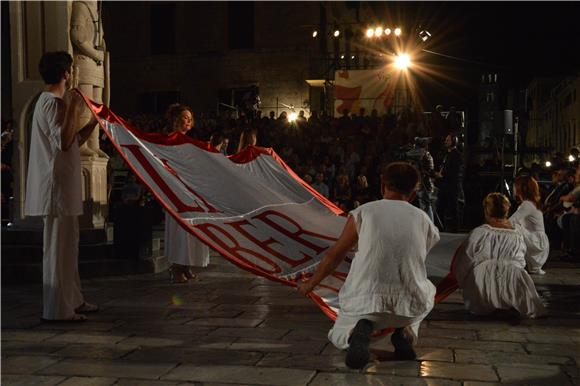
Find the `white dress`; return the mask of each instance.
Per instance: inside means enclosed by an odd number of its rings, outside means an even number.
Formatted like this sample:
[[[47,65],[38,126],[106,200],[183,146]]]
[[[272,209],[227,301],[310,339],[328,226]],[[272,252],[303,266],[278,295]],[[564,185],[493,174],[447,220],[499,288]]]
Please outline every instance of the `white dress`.
[[[514,308],[523,316],[533,318],[544,314],[545,310],[531,277],[524,269],[526,248],[524,239],[519,224],[514,230],[495,228],[485,224],[471,231],[462,251],[458,256],[453,267],[453,271],[462,291],[466,308],[475,314],[488,314],[497,309],[509,309]]]
[[[336,321],[328,336],[332,343],[339,349],[347,349],[350,332],[359,319],[370,319],[374,324],[375,329],[410,326],[416,337],[421,322],[431,310],[434,304],[435,287],[427,277],[425,262],[427,253],[439,240],[439,232],[425,212],[404,201],[383,199],[365,204],[350,212],[355,223],[358,236],[358,249],[353,260],[347,278],[339,293],[340,311]]]
[[[205,267],[209,264],[209,248],[195,237],[182,228],[176,220],[166,212],[165,215],[165,254],[171,264],[176,264],[188,266]]]
[[[44,225],[43,236],[43,318],[50,320],[71,319],[74,315],[76,309],[84,303],[78,269],[79,236],[78,215],[82,215],[82,190],[80,156],[78,136],[68,150],[64,151],[61,142],[62,126],[64,118],[64,104],[62,99],[49,92],[42,92],[35,106],[32,122],[29,159],[24,213],[28,216],[43,216]]]
[[[525,257],[528,269],[531,273],[540,272],[548,257],[549,253],[549,241],[544,229],[544,222],[542,213],[531,201],[524,201],[510,218],[510,222],[514,225],[519,224],[522,228],[524,239],[527,249]]]

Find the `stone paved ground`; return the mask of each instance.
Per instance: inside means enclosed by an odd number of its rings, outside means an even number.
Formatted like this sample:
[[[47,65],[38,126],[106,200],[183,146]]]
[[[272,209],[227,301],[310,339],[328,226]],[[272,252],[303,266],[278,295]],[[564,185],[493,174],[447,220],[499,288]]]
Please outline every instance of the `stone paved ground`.
[[[470,317],[464,310],[460,294],[456,293],[435,308],[421,328],[417,361],[397,362],[392,359],[392,348],[385,339],[374,344],[373,361],[361,372],[345,368],[343,354],[328,344],[326,333],[331,324],[313,303],[297,295],[292,289],[243,272],[216,256],[208,269],[200,270],[195,282],[183,285],[170,285],[166,275],[151,274],[94,279],[83,283],[87,299],[101,304],[102,310],[85,323],[72,325],[44,324],[39,323],[40,287],[2,287],[2,385],[132,385],[139,386],[188,385],[389,385],[478,386],[500,384],[553,385],[580,385],[580,264],[563,261],[551,262],[546,276],[534,278],[552,313],[549,318],[533,321]]]

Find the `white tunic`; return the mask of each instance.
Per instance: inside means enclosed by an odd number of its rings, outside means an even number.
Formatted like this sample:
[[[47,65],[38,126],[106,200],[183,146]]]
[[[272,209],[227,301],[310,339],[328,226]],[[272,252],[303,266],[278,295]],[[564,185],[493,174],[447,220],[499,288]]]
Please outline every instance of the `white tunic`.
[[[61,136],[64,114],[64,105],[62,100],[49,92],[43,92],[39,97],[35,107],[32,123],[28,171],[25,202],[25,215],[32,216],[77,216],[82,214],[82,189],[80,159],[80,155],[77,137],[71,147],[66,151],[62,151]]]
[[[530,201],[524,201],[510,218],[510,221],[513,225],[518,224],[522,227],[522,230],[527,249],[525,257],[529,271],[538,271],[545,263],[549,254],[549,241],[544,229],[543,213]]]
[[[195,237],[182,228],[176,220],[166,212],[165,215],[165,253],[170,263],[188,266],[205,267],[209,264],[209,248]]]
[[[463,291],[464,301],[467,309],[476,314],[488,314],[497,309],[509,309],[514,308],[524,316],[535,317],[544,314],[545,310],[531,278],[524,269],[526,248],[519,224],[514,230],[495,228],[485,224],[471,231],[462,251],[458,256],[453,267],[453,271],[458,282]]]
[[[414,317],[423,315],[433,307],[435,288],[427,277],[425,261],[428,252],[439,240],[438,230],[423,211],[404,201],[383,199],[365,204],[350,212],[355,222],[358,235],[358,249],[352,262],[349,274],[339,294],[341,312],[348,316],[387,312],[406,317]]]

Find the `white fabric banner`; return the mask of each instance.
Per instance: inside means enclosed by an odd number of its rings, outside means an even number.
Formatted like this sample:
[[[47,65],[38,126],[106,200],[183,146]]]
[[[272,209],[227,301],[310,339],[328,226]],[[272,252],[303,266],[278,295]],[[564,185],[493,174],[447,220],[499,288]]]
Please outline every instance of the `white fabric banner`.
[[[299,280],[312,274],[324,253],[340,235],[346,221],[343,212],[305,183],[270,149],[251,147],[234,156],[226,157],[204,142],[196,141],[182,134],[167,135],[142,133],[132,127],[105,107],[84,99],[99,119],[100,125],[129,166],[164,208],[189,232],[237,266],[261,276],[292,286]],[[338,310],[338,292],[348,273],[351,259],[347,258],[332,275],[327,278],[313,291],[311,298],[330,317],[334,319]],[[439,279],[448,272],[453,250],[458,243],[454,240],[452,247],[435,253],[434,264],[427,264]]]

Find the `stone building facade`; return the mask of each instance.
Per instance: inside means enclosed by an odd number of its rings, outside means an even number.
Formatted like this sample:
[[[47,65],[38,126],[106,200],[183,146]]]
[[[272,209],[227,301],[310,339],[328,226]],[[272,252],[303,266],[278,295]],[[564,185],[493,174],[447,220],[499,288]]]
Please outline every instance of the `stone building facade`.
[[[580,102],[578,98],[580,93],[580,75],[557,78],[536,78],[531,81],[528,87],[529,107],[529,118],[527,138],[527,147],[546,148],[556,152],[561,152],[566,155],[570,148],[580,146]]]
[[[227,108],[220,104],[237,104],[244,91],[253,86],[258,86],[262,112],[275,111],[277,115],[294,105],[298,109],[323,109],[322,82],[307,83],[306,80],[323,80],[329,67],[329,57],[349,49],[345,33],[348,27],[362,35],[360,20],[368,19],[370,12],[364,5],[350,6],[344,2],[240,2],[138,2],[104,2],[103,15],[114,76],[112,82],[111,107],[120,114],[161,113],[166,105],[176,100],[189,104],[196,113]],[[332,33],[337,28],[342,31],[335,43]],[[316,39],[312,36],[314,29],[317,33]]]

